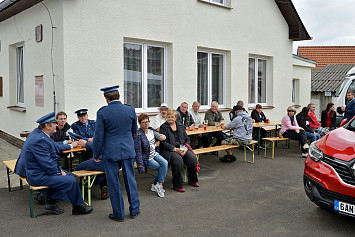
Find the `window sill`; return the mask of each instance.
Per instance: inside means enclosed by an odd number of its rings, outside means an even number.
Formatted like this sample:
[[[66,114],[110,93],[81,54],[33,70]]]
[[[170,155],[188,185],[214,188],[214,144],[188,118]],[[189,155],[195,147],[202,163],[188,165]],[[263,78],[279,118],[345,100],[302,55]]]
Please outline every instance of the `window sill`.
[[[292,105],[296,108],[300,108],[302,106],[300,105]]]
[[[141,114],[145,113],[146,114],[149,116],[155,116],[159,114],[159,112],[139,112],[138,114],[137,112],[137,117]],[[230,109],[232,108],[220,108],[219,111],[223,112],[228,111],[232,110]],[[209,108],[207,109],[201,109],[200,108],[199,113],[204,113],[208,111],[209,109]]]
[[[14,111],[22,112],[26,112],[26,108],[25,107],[17,106],[8,106],[7,108]]]
[[[199,2],[215,6],[220,7],[231,10],[232,9],[234,8],[232,8],[227,6],[221,5],[215,3],[207,2],[203,0],[198,0],[198,2]]]
[[[272,109],[276,107],[273,106],[262,106],[262,109]],[[254,110],[255,109],[255,105],[254,107],[248,107],[248,110]]]

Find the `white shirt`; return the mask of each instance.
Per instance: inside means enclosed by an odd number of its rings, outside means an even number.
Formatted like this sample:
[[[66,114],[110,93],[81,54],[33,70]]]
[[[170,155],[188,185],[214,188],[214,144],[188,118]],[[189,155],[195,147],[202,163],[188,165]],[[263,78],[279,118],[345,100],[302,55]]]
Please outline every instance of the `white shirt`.
[[[200,124],[198,125],[202,124],[202,121],[199,113],[194,111],[193,109],[190,109],[189,112],[192,116],[194,120],[194,122]]]
[[[162,124],[166,122],[166,120],[162,117],[160,113],[155,117],[154,126],[153,128],[156,129],[158,129]]]

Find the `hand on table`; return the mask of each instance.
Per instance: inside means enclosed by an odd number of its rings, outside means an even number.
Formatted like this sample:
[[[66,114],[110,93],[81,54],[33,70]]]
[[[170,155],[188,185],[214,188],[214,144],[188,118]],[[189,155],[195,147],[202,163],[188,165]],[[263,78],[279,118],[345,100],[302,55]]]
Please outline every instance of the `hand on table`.
[[[222,125],[221,127],[222,129],[226,129],[226,125]]]
[[[61,172],[62,176],[66,176],[66,174],[62,169]]]
[[[81,147],[84,148],[85,148],[87,141],[82,139],[81,138],[78,142]]]
[[[89,142],[93,142],[93,138],[89,138],[88,141]]]

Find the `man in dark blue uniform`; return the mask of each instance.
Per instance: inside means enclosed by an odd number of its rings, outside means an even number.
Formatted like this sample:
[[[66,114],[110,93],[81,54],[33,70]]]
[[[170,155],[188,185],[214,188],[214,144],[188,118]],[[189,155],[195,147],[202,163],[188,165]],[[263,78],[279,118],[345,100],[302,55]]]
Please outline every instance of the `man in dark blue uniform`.
[[[81,194],[79,186],[74,176],[62,170],[57,161],[59,157],[54,141],[50,137],[56,130],[57,124],[53,112],[37,120],[39,124],[38,129],[35,129],[27,139],[24,145],[19,158],[18,161],[25,162],[25,175],[29,184],[33,186],[49,186],[47,193],[49,198],[45,208],[46,213],[60,214],[64,212],[64,210],[58,208],[56,204],[57,199],[65,201],[70,200],[73,206],[72,215],[87,214],[89,213],[94,209],[85,205]],[[18,170],[18,163],[16,166],[15,173],[22,175],[22,171]]]
[[[74,133],[80,135],[85,140],[90,142],[94,141],[91,139],[94,137],[95,131],[95,120],[89,120],[88,118],[87,109],[80,109],[74,112],[77,114],[78,120],[71,125],[71,127]]]
[[[108,105],[98,109],[96,121],[96,130],[93,145],[94,157],[97,161],[100,157],[104,163],[111,203],[114,212],[108,217],[116,221],[124,221],[124,204],[121,187],[119,181],[119,171],[122,166],[122,171],[129,203],[130,217],[135,218],[140,212],[140,204],[135,177],[134,163],[135,153],[133,136],[137,130],[137,120],[134,108],[130,106],[122,104],[119,100],[118,86],[101,88],[104,93],[105,98]]]

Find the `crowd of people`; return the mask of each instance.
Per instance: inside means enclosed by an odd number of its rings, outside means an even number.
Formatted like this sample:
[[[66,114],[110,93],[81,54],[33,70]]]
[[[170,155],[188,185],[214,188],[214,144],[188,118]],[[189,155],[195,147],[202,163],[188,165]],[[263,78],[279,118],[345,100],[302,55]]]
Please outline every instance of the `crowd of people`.
[[[154,125],[150,125],[149,115],[144,113],[137,117],[133,107],[122,104],[119,100],[118,86],[102,88],[107,105],[97,111],[97,120],[88,120],[88,109],[80,109],[76,111],[78,120],[70,126],[67,121],[67,116],[66,112],[52,113],[44,116],[37,120],[38,126],[28,137],[19,156],[16,166],[15,173],[26,177],[30,185],[43,186],[50,186],[48,202],[45,207],[47,213],[61,214],[64,210],[60,209],[56,204],[57,199],[66,201],[70,200],[73,206],[72,214],[87,214],[93,211],[92,207],[86,206],[80,193],[79,186],[74,176],[68,172],[68,157],[60,152],[80,146],[87,149],[83,154],[85,161],[77,165],[77,170],[96,170],[105,171],[105,174],[97,177],[95,184],[100,184],[101,192],[101,200],[110,197],[113,211],[108,217],[116,221],[124,221],[124,214],[122,193],[118,177],[119,170],[122,170],[130,208],[130,217],[135,218],[140,212],[140,205],[134,171],[134,160],[140,173],[145,172],[147,168],[158,171],[151,185],[151,191],[155,192],[162,199],[165,195],[164,184],[169,165],[171,165],[173,189],[178,192],[185,192],[183,177],[184,165],[187,169],[188,184],[195,188],[199,186],[197,173],[198,163],[194,150],[203,147],[218,146],[223,144],[248,145],[256,135],[256,129],[253,129],[253,122],[268,122],[261,105],[257,104],[250,116],[245,109],[243,101],[238,101],[229,114],[231,123],[225,124],[222,113],[218,108],[218,102],[213,101],[202,120],[199,101],[193,102],[191,109],[188,109],[188,103],[182,102],[176,110],[170,109],[168,105],[164,103],[159,107],[159,114],[155,116]],[[335,129],[336,115],[334,104],[330,102],[322,113],[320,124],[315,113],[316,106],[311,103],[296,115],[296,109],[293,105],[287,108],[287,113],[281,120],[281,135],[292,140],[300,140],[302,156],[306,157],[309,146],[308,139],[313,142]],[[222,129],[234,130],[232,136],[228,137],[221,131],[188,136],[186,131],[205,126],[214,126],[220,124]],[[338,113],[345,113],[344,118],[349,119],[355,116],[355,101],[353,92],[348,92],[347,96],[348,100],[346,107],[337,108]],[[227,149],[224,157],[219,159],[223,162],[232,162],[237,160],[231,149]],[[261,138],[266,137],[267,133],[263,128],[259,128]],[[262,144],[257,145],[262,148]]]

